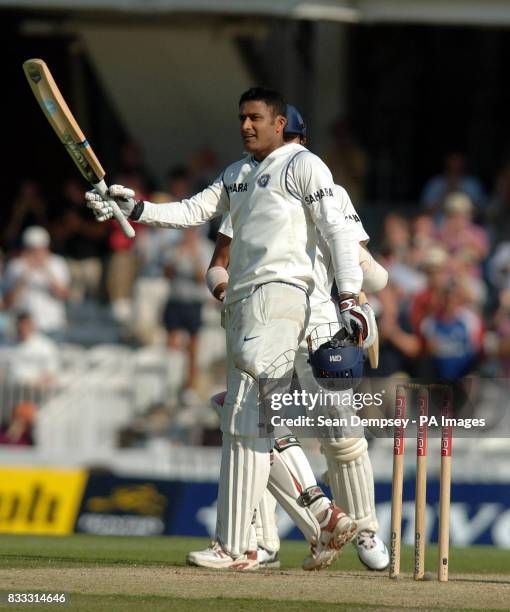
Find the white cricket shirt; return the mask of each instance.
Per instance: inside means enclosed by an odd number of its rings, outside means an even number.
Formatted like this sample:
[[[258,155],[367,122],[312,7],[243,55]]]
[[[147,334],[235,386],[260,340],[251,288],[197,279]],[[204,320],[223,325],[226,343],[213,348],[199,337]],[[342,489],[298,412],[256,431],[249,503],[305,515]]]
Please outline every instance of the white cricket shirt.
[[[201,224],[214,217],[230,211],[233,229],[233,239],[230,247],[229,286],[225,302],[229,304],[248,296],[261,284],[277,281],[294,284],[311,294],[314,287],[313,272],[316,250],[316,226],[329,246],[334,263],[336,280],[340,291],[359,293],[362,281],[362,273],[359,263],[359,241],[350,231],[329,170],[319,158],[300,145],[288,144],[277,149],[260,162],[248,156],[228,166],[221,177],[202,192],[179,203],[157,204],[146,203],[139,221],[146,224],[163,227],[188,227]]]

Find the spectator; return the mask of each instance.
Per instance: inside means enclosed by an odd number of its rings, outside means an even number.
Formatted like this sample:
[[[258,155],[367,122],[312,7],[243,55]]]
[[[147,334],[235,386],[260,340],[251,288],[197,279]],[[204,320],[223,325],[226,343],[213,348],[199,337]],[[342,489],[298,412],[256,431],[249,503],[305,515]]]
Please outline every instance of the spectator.
[[[7,307],[28,312],[34,320],[37,329],[56,339],[62,339],[66,328],[66,318],[65,303],[69,294],[69,285],[70,277],[67,265],[63,258],[52,253],[49,248],[50,242],[50,236],[44,228],[37,226],[28,227],[23,233],[22,240],[23,248],[21,254],[13,259],[7,264],[3,285],[5,303]]]
[[[167,275],[171,280],[171,289],[170,298],[166,305],[164,312],[164,322],[167,333],[167,343],[169,348],[177,349],[181,348],[181,331],[187,332],[188,338],[185,348],[188,359],[187,374],[183,386],[182,401],[189,404],[196,402],[198,334],[202,324],[201,314],[203,303],[207,301],[209,295],[205,282],[205,273],[212,255],[213,248],[210,242],[202,236],[199,229],[191,228],[184,231],[180,243],[170,252],[167,262]]]
[[[439,238],[452,256],[463,252],[465,258],[469,256],[474,263],[473,268],[473,274],[479,274],[479,263],[489,255],[489,242],[487,232],[481,227],[472,222],[473,206],[468,196],[464,193],[456,192],[450,194],[446,197],[444,206],[446,215],[439,229]]]
[[[58,251],[65,256],[70,270],[71,280],[70,299],[75,302],[81,302],[86,296],[97,299],[99,295],[99,288],[102,275],[103,258],[106,254],[106,244],[107,226],[95,222],[89,211],[83,204],[83,189],[79,180],[71,179],[65,183],[63,193],[63,213],[55,224],[53,234],[58,245]]]
[[[419,333],[423,319],[438,308],[442,293],[449,281],[448,264],[448,253],[441,247],[436,246],[430,249],[422,263],[422,268],[426,275],[426,287],[421,291],[415,295],[410,304],[410,322],[414,333]]]
[[[37,407],[33,402],[23,401],[17,404],[14,410],[13,417],[8,427],[0,429],[0,444],[27,446],[33,445],[33,425],[37,411]]]
[[[41,194],[39,185],[34,181],[28,179],[22,182],[18,193],[12,207],[10,216],[3,234],[3,242],[5,251],[9,251],[20,248],[19,239],[22,234],[23,230],[30,226],[36,225],[44,227],[48,226],[47,204]]]
[[[458,380],[468,375],[476,366],[481,352],[484,332],[482,320],[479,315],[465,305],[466,299],[463,288],[455,283],[450,283],[447,287],[443,288],[431,314],[424,319],[421,325],[421,332],[427,352],[431,357],[434,376],[444,380]]]
[[[444,201],[448,194],[455,192],[461,192],[467,195],[478,209],[482,210],[485,203],[485,193],[481,182],[477,177],[466,174],[466,163],[465,156],[459,152],[449,152],[444,159],[444,164],[443,173],[430,178],[426,183],[421,195],[421,201],[423,206],[434,215],[437,219],[441,217],[443,210]]]
[[[45,388],[52,385],[56,382],[59,369],[59,352],[57,346],[51,339],[37,331],[33,320],[29,313],[20,312],[16,318],[16,337],[13,342],[7,343],[0,348],[0,362],[4,366],[8,380],[20,385],[28,385],[34,388]]]

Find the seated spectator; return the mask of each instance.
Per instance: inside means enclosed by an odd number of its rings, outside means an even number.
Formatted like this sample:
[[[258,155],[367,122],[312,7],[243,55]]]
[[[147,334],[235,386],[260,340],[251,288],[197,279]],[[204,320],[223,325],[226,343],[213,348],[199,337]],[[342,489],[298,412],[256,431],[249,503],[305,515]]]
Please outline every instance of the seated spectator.
[[[23,248],[21,254],[13,259],[7,264],[3,282],[4,300],[7,307],[20,311],[29,312],[38,330],[57,339],[62,339],[66,328],[66,318],[65,303],[69,294],[69,285],[70,277],[68,267],[64,259],[50,251],[50,236],[44,228],[37,226],[28,227],[23,233],[22,240]]]
[[[462,287],[455,283],[451,283],[440,291],[439,298],[431,313],[422,321],[420,331],[427,351],[431,358],[434,376],[444,380],[458,380],[472,372],[478,361],[481,352],[484,332],[483,323],[481,317],[471,309],[465,306],[466,298]]]
[[[168,276],[171,280],[171,288],[170,297],[164,311],[164,322],[167,333],[167,343],[169,348],[177,349],[181,348],[181,332],[187,332],[188,338],[185,347],[188,358],[187,374],[183,386],[182,399],[184,403],[194,403],[196,399],[196,394],[198,371],[197,365],[198,333],[202,324],[202,304],[208,300],[209,295],[205,282],[205,272],[212,256],[213,248],[211,243],[201,235],[200,230],[196,228],[191,228],[184,231],[178,245],[169,253],[166,271]]]
[[[41,193],[39,184],[31,180],[26,180],[21,183],[19,191],[12,206],[10,215],[7,222],[2,238],[4,248],[6,252],[17,249],[21,247],[19,240],[24,230],[28,227],[36,225],[44,227],[48,226],[47,204]]]
[[[419,333],[422,321],[427,316],[437,308],[442,295],[442,291],[447,285],[449,281],[448,262],[448,253],[441,247],[435,246],[429,250],[421,264],[422,269],[426,276],[426,285],[424,289],[415,295],[410,304],[410,322],[414,333]]]
[[[457,192],[448,195],[445,201],[445,217],[439,228],[439,238],[451,255],[463,253],[466,257],[468,253],[474,263],[473,273],[479,275],[479,263],[488,256],[489,248],[489,242],[486,230],[472,222],[473,206],[468,196],[462,193]]]
[[[57,247],[58,252],[66,258],[70,271],[71,278],[70,299],[75,302],[81,302],[85,297],[98,298],[100,282],[102,275],[102,261],[106,253],[106,238],[108,229],[106,224],[99,224],[94,220],[89,211],[83,204],[83,189],[79,180],[71,179],[64,184],[62,208],[63,213],[54,225],[53,234]]]
[[[485,203],[485,193],[481,182],[477,177],[466,174],[466,160],[464,155],[459,152],[449,152],[444,159],[444,165],[442,173],[433,177],[427,181],[421,195],[421,201],[423,206],[435,216],[438,221],[442,217],[444,203],[448,194],[455,192],[460,192],[466,194],[474,204],[478,210],[482,210]]]
[[[0,346],[0,363],[5,373],[7,380],[19,385],[28,385],[34,388],[44,388],[56,383],[59,367],[59,353],[57,344],[46,336],[37,331],[33,320],[30,314],[21,312],[16,316],[16,335],[15,339]]]
[[[11,445],[28,446],[33,445],[33,426],[38,407],[33,402],[23,401],[17,404],[14,410],[12,419],[9,425],[0,430],[0,444]]]

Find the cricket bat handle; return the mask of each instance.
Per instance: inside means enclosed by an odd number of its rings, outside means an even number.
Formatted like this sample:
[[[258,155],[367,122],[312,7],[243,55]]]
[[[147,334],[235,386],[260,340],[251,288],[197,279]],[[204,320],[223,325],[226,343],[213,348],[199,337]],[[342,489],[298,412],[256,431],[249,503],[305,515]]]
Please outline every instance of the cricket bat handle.
[[[107,192],[108,188],[104,180],[101,180],[100,182],[93,185],[97,191],[105,200],[112,207],[113,215],[120,226],[124,234],[129,238],[135,238],[135,231],[126,218],[115,201],[109,197]]]

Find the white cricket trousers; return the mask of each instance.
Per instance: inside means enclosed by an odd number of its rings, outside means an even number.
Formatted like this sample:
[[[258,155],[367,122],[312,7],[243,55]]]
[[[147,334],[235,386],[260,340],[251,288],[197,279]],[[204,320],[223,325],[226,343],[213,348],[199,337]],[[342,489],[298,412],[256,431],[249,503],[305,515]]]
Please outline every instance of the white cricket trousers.
[[[308,298],[304,291],[292,285],[278,282],[272,282],[258,287],[252,295],[226,307],[225,318],[227,349],[227,393],[221,416],[221,428],[223,435],[222,455],[218,495],[217,540],[230,555],[235,558],[256,547],[250,540],[250,526],[257,506],[268,483],[271,453],[274,443],[273,437],[259,437],[258,380],[269,372],[272,365],[285,353],[295,354],[303,338],[310,312]],[[291,359],[286,376],[291,376],[294,363]],[[282,378],[286,375],[280,369],[278,376]]]

